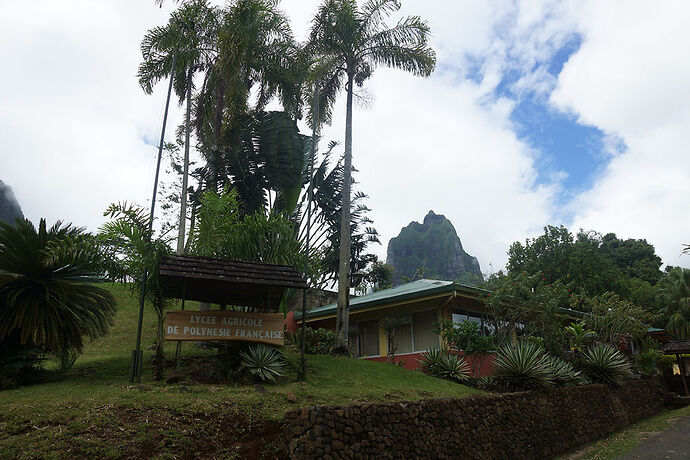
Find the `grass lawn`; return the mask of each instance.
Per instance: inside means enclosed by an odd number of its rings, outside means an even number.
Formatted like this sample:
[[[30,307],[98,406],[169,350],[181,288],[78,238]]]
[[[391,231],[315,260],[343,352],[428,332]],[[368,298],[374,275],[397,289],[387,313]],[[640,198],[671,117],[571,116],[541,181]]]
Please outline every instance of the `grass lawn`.
[[[590,444],[567,456],[561,457],[564,459],[573,460],[577,459],[600,460],[613,459],[627,452],[632,449],[652,434],[663,430],[669,426],[669,420],[679,417],[690,416],[690,405],[683,408],[669,411],[665,411],[658,415],[632,425],[608,437]]]
[[[56,376],[48,383],[0,392],[0,458],[45,458],[124,457],[192,458],[196,457],[241,458],[251,455],[274,456],[270,440],[278,437],[276,422],[290,409],[311,405],[408,400],[441,397],[462,397],[481,392],[471,388],[402,369],[392,365],[348,358],[307,355],[307,382],[296,382],[297,354],[287,353],[290,364],[288,375],[277,383],[265,386],[267,392],[262,394],[252,386],[191,384],[184,383],[172,385],[154,381],[150,367],[145,367],[140,385],[129,384],[130,353],[134,347],[138,309],[137,301],[124,286],[108,285],[118,302],[118,312],[109,334],[89,345],[72,370],[62,376]],[[155,312],[146,309],[142,347],[147,350],[155,341]],[[191,344],[183,344],[183,356],[202,353]],[[165,353],[172,356],[176,344],[168,342]],[[287,393],[294,393],[297,403],[288,402]],[[145,352],[145,362],[149,362],[152,350]]]

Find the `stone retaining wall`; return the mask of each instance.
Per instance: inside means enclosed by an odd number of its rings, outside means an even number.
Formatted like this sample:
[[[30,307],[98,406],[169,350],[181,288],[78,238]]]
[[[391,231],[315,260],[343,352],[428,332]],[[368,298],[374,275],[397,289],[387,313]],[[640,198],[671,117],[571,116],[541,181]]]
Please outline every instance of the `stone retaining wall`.
[[[291,458],[467,458],[490,459],[546,458],[603,437],[636,421],[658,413],[662,409],[661,388],[658,379],[633,380],[616,389],[602,385],[592,385],[543,391],[485,395],[458,399],[438,399],[407,402],[338,406],[317,406],[290,411],[284,419],[284,430]]]

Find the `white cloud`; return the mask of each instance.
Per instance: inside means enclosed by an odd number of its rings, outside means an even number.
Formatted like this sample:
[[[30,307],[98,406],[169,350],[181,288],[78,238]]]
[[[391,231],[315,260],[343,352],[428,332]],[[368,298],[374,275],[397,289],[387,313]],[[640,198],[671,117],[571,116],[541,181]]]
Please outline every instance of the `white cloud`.
[[[575,215],[573,227],[615,232],[621,237],[647,238],[657,249],[666,264],[688,265],[687,256],[680,257],[681,243],[690,241],[690,216],[684,210],[690,191],[690,92],[687,85],[690,80],[690,56],[686,50],[690,35],[687,24],[690,19],[690,6],[677,2],[629,2],[622,8],[606,2],[592,2],[580,11],[579,27],[583,35],[582,47],[564,66],[551,100],[559,108],[575,114],[582,123],[596,126],[612,137],[614,155],[592,188],[578,196],[571,207]],[[620,153],[617,139],[624,143],[628,150]]]
[[[149,197],[156,149],[143,142],[157,139],[162,112],[164,83],[152,97],[143,94],[136,82],[140,40],[148,28],[165,23],[175,2],[166,2],[162,11],[152,1],[73,2],[12,2],[0,18],[0,61],[14,63],[13,72],[0,73],[0,86],[7,89],[0,110],[0,136],[3,140],[0,174],[13,188],[28,218],[66,219],[94,230],[102,221],[101,211],[112,201],[128,199],[145,204]],[[537,230],[549,221],[552,187],[535,187],[534,152],[514,136],[509,120],[512,101],[486,97],[499,81],[503,63],[493,58],[494,80],[487,76],[481,86],[461,80],[469,54],[506,53],[504,45],[491,37],[498,18],[514,10],[501,3],[460,2],[405,3],[406,11],[428,18],[434,33],[434,44],[439,54],[439,73],[429,80],[381,69],[367,86],[375,98],[370,109],[355,109],[355,160],[360,172],[361,189],[371,195],[372,216],[383,237],[383,246],[375,250],[383,257],[387,241],[411,220],[421,219],[430,208],[452,219],[468,251],[478,256],[485,269],[490,261],[496,268],[504,263],[507,244]],[[317,3],[291,0],[281,4],[292,20],[297,37],[303,40]],[[342,141],[344,111],[341,100],[334,123],[325,136]],[[172,110],[172,127],[181,121],[179,109]]]
[[[381,246],[372,248],[381,258],[385,258],[387,242],[412,220],[421,221],[429,209],[445,215],[453,222],[466,250],[479,258],[483,270],[498,269],[505,264],[507,247],[514,241],[538,233],[551,219],[557,182],[538,187],[535,161],[539,154],[517,138],[509,118],[514,103],[507,99],[497,99],[491,95],[505,69],[505,55],[511,52],[514,60],[524,59],[519,51],[509,51],[507,43],[492,39],[497,23],[516,22],[519,16],[511,5],[504,2],[406,2],[402,13],[419,15],[428,20],[434,35],[432,43],[438,54],[438,71],[429,79],[418,78],[397,70],[379,69],[365,87],[375,98],[369,108],[355,107],[353,153],[360,189],[370,195],[371,216],[383,238]],[[282,3],[291,16],[297,37],[306,36],[309,15],[315,10],[301,2],[299,8],[288,8],[295,1]],[[486,56],[482,82],[476,83],[457,77],[466,74],[470,55]],[[341,98],[331,127],[324,132],[325,139],[343,140],[345,104]],[[544,46],[554,47],[553,43],[538,43],[543,37],[534,37],[521,27],[511,32],[535,41],[529,51],[531,62],[541,58],[534,53],[544,54]],[[534,20],[523,20],[525,27],[534,27]]]
[[[678,3],[619,5],[607,3],[500,1],[404,2],[403,14],[417,14],[429,20],[439,60],[438,70],[429,80],[382,68],[366,86],[374,97],[371,107],[354,109],[354,153],[361,189],[371,196],[369,203],[384,244],[374,251],[384,257],[387,241],[412,220],[421,220],[429,209],[445,214],[454,224],[468,252],[478,257],[484,271],[504,265],[509,243],[534,235],[563,212],[554,203],[564,172],[555,171],[547,184],[537,178],[537,162],[547,161],[549,152],[535,151],[517,137],[509,116],[516,101],[496,97],[494,90],[508,71],[522,76],[512,88],[518,98],[525,93],[550,94],[553,105],[608,133],[611,161],[593,189],[578,196],[572,208],[577,226],[650,239],[668,263],[679,263],[677,256],[690,222],[681,209],[690,184],[687,141],[690,73],[685,45],[690,42],[685,26],[689,18]],[[0,21],[0,62],[11,63],[10,70],[0,73],[0,87],[5,88],[0,106],[0,179],[11,185],[28,218],[66,219],[94,230],[102,220],[101,212],[112,201],[128,199],[144,204],[149,199],[156,149],[145,143],[157,140],[163,108],[165,83],[161,83],[153,96],[144,95],[136,81],[140,41],[148,28],[165,23],[176,2],[168,1],[160,10],[152,0],[37,2],[13,1],[4,6]],[[318,1],[284,0],[281,5],[291,18],[297,39],[304,39]],[[581,49],[570,59],[557,81],[545,70],[548,59],[579,31],[584,39]],[[325,133],[326,139],[343,140],[344,106],[341,97],[333,125]],[[174,106],[167,137],[181,120],[181,111]],[[618,154],[616,139],[622,139],[630,150]]]
[[[102,213],[110,202],[128,199],[144,204],[149,200],[156,150],[143,142],[143,136],[156,140],[162,115],[163,87],[153,96],[145,96],[138,86],[136,74],[140,58],[139,43],[147,29],[167,20],[169,7],[160,10],[153,2],[132,1],[126,2],[25,2],[15,1],[3,6],[3,13],[0,17],[0,61],[5,63],[5,71],[0,74],[0,86],[4,88],[0,113],[0,137],[2,141],[0,160],[0,177],[13,187],[26,216],[32,220],[45,217],[50,221],[63,219],[95,230],[102,220]],[[178,110],[173,109],[172,127],[180,120]]]

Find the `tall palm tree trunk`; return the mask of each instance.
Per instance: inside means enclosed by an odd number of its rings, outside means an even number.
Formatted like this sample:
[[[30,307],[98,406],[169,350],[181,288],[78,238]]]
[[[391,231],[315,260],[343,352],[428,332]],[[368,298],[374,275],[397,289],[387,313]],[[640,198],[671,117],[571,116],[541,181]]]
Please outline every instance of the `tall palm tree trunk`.
[[[338,281],[338,298],[335,341],[334,346],[334,353],[348,354],[349,312],[350,266],[351,238],[350,226],[351,186],[352,144],[352,116],[353,94],[353,75],[348,74],[347,91],[346,124],[342,199],[339,264]]]
[[[183,166],[183,172],[179,224],[177,247],[177,254],[185,254],[185,235],[187,199],[188,177],[189,161],[190,139],[191,122],[190,124],[191,110],[191,92],[193,72],[190,65],[187,75],[186,113],[185,124],[185,146]]]

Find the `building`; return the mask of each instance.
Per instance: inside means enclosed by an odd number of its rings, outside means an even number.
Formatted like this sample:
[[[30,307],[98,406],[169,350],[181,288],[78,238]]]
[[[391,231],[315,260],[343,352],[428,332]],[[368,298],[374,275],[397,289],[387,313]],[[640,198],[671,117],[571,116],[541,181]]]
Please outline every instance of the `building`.
[[[416,368],[422,352],[441,345],[439,335],[433,332],[434,324],[442,318],[458,322],[466,320],[477,322],[482,328],[491,328],[487,321],[486,309],[480,299],[482,295],[490,294],[486,290],[449,281],[423,279],[351,299],[350,304],[350,333],[352,352],[358,357],[378,361],[386,361],[388,346],[386,332],[384,328],[384,319],[391,314],[401,315],[405,323],[396,328],[394,338],[395,353],[396,361],[403,361],[408,369]],[[307,323],[312,328],[335,329],[337,304],[333,303],[306,311]],[[295,312],[296,321],[301,321],[301,312]],[[491,366],[490,359],[485,366]]]

